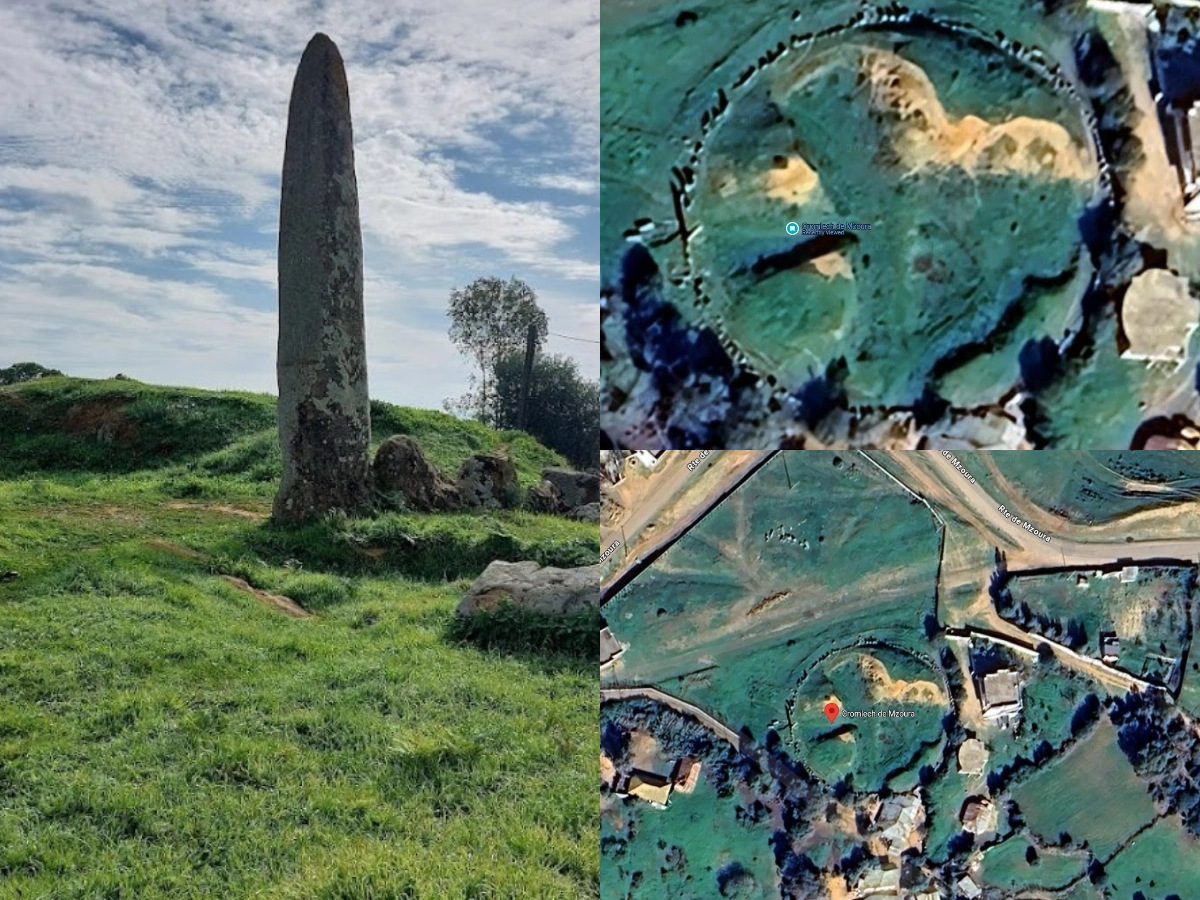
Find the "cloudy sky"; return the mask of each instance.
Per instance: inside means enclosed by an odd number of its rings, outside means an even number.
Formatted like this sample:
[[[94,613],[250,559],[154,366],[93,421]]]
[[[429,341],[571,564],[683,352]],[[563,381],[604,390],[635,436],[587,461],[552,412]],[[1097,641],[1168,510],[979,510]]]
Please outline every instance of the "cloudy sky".
[[[123,373],[150,382],[275,391],[277,200],[289,91],[301,53],[314,31],[325,31],[340,47],[349,76],[364,243],[369,374],[372,396],[407,405],[433,407],[466,389],[469,369],[446,339],[448,293],[481,275],[518,276],[533,286],[556,334],[595,340],[598,328],[599,3],[595,0],[310,0],[58,0],[51,2],[0,1],[0,237],[0,367],[29,360],[91,378]],[[597,344],[551,336],[548,351],[573,355],[588,378],[598,376]]]

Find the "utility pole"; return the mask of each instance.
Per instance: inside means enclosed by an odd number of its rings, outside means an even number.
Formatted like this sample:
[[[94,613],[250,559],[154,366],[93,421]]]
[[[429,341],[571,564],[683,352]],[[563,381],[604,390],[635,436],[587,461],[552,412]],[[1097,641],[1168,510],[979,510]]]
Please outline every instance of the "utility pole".
[[[527,330],[527,344],[521,386],[518,422],[518,429],[526,430],[528,399],[532,374],[533,361],[536,344],[536,326],[530,323]]]

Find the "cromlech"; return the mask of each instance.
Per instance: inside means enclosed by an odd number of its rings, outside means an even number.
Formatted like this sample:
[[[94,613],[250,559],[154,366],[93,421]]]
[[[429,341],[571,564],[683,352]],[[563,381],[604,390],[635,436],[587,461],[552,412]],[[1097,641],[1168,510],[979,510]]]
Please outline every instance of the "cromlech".
[[[309,42],[300,61],[291,92],[282,179],[278,255],[279,302],[278,379],[278,420],[284,472],[273,510],[276,521],[299,523],[330,512],[352,514],[363,511],[371,502],[369,459],[370,419],[364,333],[362,244],[354,160],[348,84],[341,55],[332,40],[319,32]]]

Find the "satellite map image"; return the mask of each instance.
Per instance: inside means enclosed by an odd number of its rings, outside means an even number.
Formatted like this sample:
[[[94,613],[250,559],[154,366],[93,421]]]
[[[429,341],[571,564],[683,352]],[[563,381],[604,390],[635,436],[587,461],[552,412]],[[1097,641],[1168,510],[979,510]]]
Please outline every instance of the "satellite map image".
[[[1200,442],[1200,85],[1200,4],[1193,0],[915,0],[903,4],[837,0],[602,1],[601,120],[602,423],[606,447],[655,450],[685,446],[844,449],[1192,449]]]
[[[1192,652],[1200,544],[1200,454],[1181,451],[856,450],[607,451],[602,454],[601,807],[601,897],[605,900],[753,898],[944,900],[1197,900],[1200,892],[1200,662]]]

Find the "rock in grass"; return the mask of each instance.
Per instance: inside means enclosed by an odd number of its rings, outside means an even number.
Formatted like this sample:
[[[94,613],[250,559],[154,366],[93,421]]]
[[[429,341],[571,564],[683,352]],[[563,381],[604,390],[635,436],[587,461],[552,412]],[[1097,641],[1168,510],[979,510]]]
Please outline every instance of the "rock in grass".
[[[473,584],[458,607],[458,615],[463,616],[492,612],[507,602],[517,609],[539,614],[568,616],[599,607],[600,595],[600,565],[568,569],[541,567],[534,561],[513,562],[493,561]]]
[[[408,435],[394,435],[382,443],[376,453],[373,465],[377,486],[400,494],[410,508],[419,511],[443,511],[459,509],[462,504],[458,491],[424,455],[416,441]]]
[[[543,481],[530,488],[525,499],[525,508],[533,512],[552,514],[561,514],[564,510],[562,498],[558,491],[550,481]]]
[[[567,515],[571,518],[580,521],[591,523],[599,524],[601,517],[600,505],[597,501],[573,508]]]
[[[351,515],[366,510],[371,502],[369,458],[370,421],[364,331],[362,250],[348,87],[343,61],[334,43],[324,34],[316,34],[305,49],[292,86],[282,178],[278,259],[279,286],[278,399],[279,436],[283,459],[283,477],[274,504],[275,519],[287,523],[301,522],[336,510]]]
[[[519,487],[515,467],[509,459],[503,456],[487,454],[477,454],[468,458],[461,468],[458,480],[458,489],[465,507],[473,509],[515,508],[519,498]]]
[[[600,503],[599,473],[595,472],[581,472],[559,467],[551,467],[543,470],[543,479],[553,485],[562,499],[563,512],[592,503]]]

